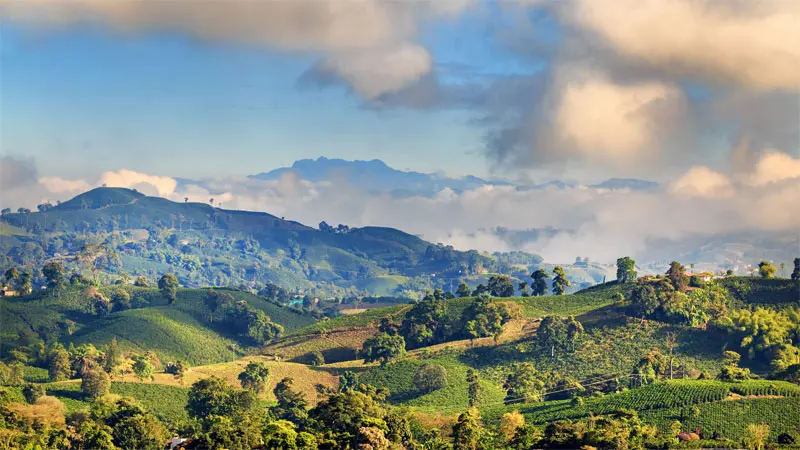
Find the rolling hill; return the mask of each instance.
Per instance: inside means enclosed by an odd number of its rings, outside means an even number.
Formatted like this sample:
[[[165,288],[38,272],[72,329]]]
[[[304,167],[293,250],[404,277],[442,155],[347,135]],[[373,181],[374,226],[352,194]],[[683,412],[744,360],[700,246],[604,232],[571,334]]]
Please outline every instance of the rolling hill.
[[[186,202],[180,203],[157,197],[149,197],[130,189],[104,187],[91,190],[63,203],[54,206],[42,205],[39,212],[5,214],[1,219],[6,237],[0,241],[0,248],[6,256],[0,260],[0,270],[12,266],[35,268],[52,259],[60,261],[71,272],[89,272],[87,264],[78,258],[87,244],[102,245],[106,251],[94,264],[108,283],[123,273],[155,279],[165,272],[174,272],[186,287],[241,285],[256,287],[271,283],[291,290],[312,291],[321,296],[349,296],[365,289],[374,294],[395,295],[405,290],[420,291],[429,288],[449,286],[464,278],[507,267],[513,255],[455,251],[452,247],[431,243],[396,229],[376,227],[350,229],[346,227],[317,229],[265,213],[221,209],[205,203]],[[512,260],[526,272],[542,260],[535,255],[515,253]]]

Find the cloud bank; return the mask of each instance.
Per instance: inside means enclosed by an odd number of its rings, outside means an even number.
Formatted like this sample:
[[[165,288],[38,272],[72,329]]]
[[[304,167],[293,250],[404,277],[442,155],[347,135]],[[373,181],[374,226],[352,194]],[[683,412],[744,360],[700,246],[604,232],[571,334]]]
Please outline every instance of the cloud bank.
[[[54,182],[48,178],[42,178],[2,193],[2,206],[28,206],[45,199],[67,200],[74,192],[65,191],[64,186],[80,190],[87,185],[135,187],[141,191],[154,193],[182,202],[186,196],[190,201],[206,203],[210,198],[227,209],[263,211],[314,226],[322,220],[354,226],[389,226],[420,235],[431,241],[449,243],[458,248],[491,251],[523,250],[540,253],[550,262],[572,262],[577,255],[610,262],[621,254],[646,255],[652,242],[658,240],[678,242],[693,238],[748,231],[765,232],[789,232],[800,229],[800,159],[766,150],[746,174],[725,174],[700,166],[692,168],[659,190],[645,191],[598,189],[581,186],[573,188],[544,190],[488,185],[459,193],[446,189],[431,197],[394,198],[388,195],[373,195],[338,181],[309,182],[289,173],[280,179],[270,181],[245,178],[217,178],[182,184],[169,177],[152,176],[127,170],[103,173],[94,184],[80,180]],[[515,229],[552,228],[560,231],[520,247],[513,247],[488,230],[497,227]],[[29,199],[29,205],[21,205],[22,199]]]

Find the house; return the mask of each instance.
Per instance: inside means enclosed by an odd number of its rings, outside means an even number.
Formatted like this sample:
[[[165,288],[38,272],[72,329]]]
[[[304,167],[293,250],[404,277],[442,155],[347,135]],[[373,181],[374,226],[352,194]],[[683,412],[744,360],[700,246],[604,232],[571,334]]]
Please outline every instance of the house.
[[[13,289],[9,288],[2,288],[4,289],[0,289],[0,297],[5,297],[18,296],[19,292]]]

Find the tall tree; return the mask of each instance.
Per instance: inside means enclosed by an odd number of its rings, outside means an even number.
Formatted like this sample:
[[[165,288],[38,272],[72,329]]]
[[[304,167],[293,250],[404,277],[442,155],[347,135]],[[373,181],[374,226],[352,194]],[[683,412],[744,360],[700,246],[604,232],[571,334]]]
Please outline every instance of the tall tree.
[[[477,409],[472,408],[459,416],[456,423],[453,427],[453,450],[475,450],[479,449],[480,438],[483,432],[483,427],[481,426],[479,413]]]
[[[239,374],[238,379],[240,381],[242,388],[250,390],[257,394],[262,393],[266,388],[269,377],[269,369],[264,363],[256,362],[250,362],[246,367],[244,371]]]
[[[456,295],[461,298],[470,296],[471,292],[470,288],[469,287],[465,282],[461,282],[458,286],[456,291]]]
[[[532,295],[537,296],[541,296],[546,295],[548,290],[547,279],[550,278],[544,269],[538,269],[530,275],[533,280],[532,287]]]
[[[505,275],[492,275],[488,281],[488,288],[491,295],[497,297],[510,297],[514,295],[514,286],[509,276]]]
[[[70,378],[71,371],[70,357],[63,345],[56,343],[51,348],[48,355],[48,369],[50,381],[62,381]]]
[[[102,370],[88,370],[82,375],[81,391],[87,396],[93,399],[101,397],[109,393],[111,382],[108,374]]]
[[[113,337],[112,340],[107,347],[104,355],[103,366],[104,370],[108,373],[112,373],[113,369],[119,364],[120,353],[116,337]]]
[[[686,273],[685,267],[677,261],[673,261],[670,265],[669,269],[666,273],[667,278],[669,279],[675,290],[680,291],[685,291],[688,286],[689,279]]]
[[[405,342],[402,336],[399,335],[391,336],[385,333],[381,333],[366,340],[362,345],[361,354],[366,363],[378,361],[383,365],[390,360],[405,353]]]
[[[16,283],[20,276],[19,270],[15,267],[10,267],[12,268],[7,269],[4,276],[6,283],[13,287],[16,287]]]
[[[800,279],[800,258],[794,258],[793,264],[794,266],[793,271],[791,275],[791,279],[796,281]]]
[[[619,283],[626,283],[631,282],[636,280],[638,273],[635,269],[635,261],[629,257],[625,256],[626,257],[618,258],[616,262],[617,268],[616,276]]]
[[[158,287],[161,294],[164,298],[168,299],[169,303],[173,303],[176,299],[177,291],[179,284],[177,279],[175,275],[171,273],[167,273],[160,278],[158,282]]]
[[[466,380],[468,385],[467,389],[469,404],[470,407],[474,407],[480,402],[481,398],[482,388],[479,382],[479,377],[477,371],[471,368],[468,368],[466,376]]]
[[[553,284],[553,293],[556,295],[565,295],[567,287],[571,286],[570,282],[567,278],[564,269],[560,266],[556,266],[553,270],[554,275]]]
[[[45,278],[47,282],[48,287],[56,287],[63,283],[64,279],[63,271],[63,267],[57,262],[52,262],[52,261],[45,264],[42,268],[42,273]]]
[[[142,381],[146,380],[150,380],[153,378],[154,368],[152,363],[148,357],[144,356],[136,356],[133,358],[134,362],[132,369],[137,378],[138,378]]]
[[[528,289],[529,285],[528,282],[524,281],[520,281],[518,284],[518,288],[522,297],[527,297],[529,294]]]

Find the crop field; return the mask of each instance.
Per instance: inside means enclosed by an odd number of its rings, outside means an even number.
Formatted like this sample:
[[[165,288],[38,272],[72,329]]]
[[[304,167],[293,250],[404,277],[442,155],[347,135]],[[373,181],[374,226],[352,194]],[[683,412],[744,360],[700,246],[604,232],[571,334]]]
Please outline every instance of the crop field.
[[[688,411],[684,408],[674,408],[641,412],[641,418],[645,421],[653,424],[665,430],[673,420],[681,421],[685,430],[700,428],[709,435],[715,432],[735,440],[743,439],[747,424],[770,424],[770,438],[774,439],[782,433],[796,433],[800,416],[800,396],[781,398],[767,398],[745,399],[702,404],[698,405],[696,412]]]
[[[583,406],[572,406],[569,400],[552,401],[528,405],[521,405],[517,408],[533,423],[542,424],[557,420],[587,418],[589,414],[600,415],[608,414],[621,409],[631,409],[639,411],[643,416],[661,425],[673,420],[682,420],[692,415],[688,412],[693,406],[701,409],[701,417],[704,408],[710,411],[722,411],[726,408],[738,408],[739,402],[754,400],[786,400],[789,406],[800,400],[800,387],[787,382],[758,380],[738,383],[728,383],[712,380],[669,380],[598,398],[586,398]],[[757,392],[759,394],[747,394],[782,398],[738,399],[731,394]]]
[[[188,389],[180,387],[159,384],[120,382],[111,382],[110,393],[122,396],[133,397],[146,409],[167,423],[177,423],[189,418],[184,408],[187,400]],[[47,394],[56,397],[65,404],[68,412],[88,409],[89,405],[80,389],[80,382],[71,381],[67,382],[51,383],[46,385]]]
[[[122,351],[141,353],[150,349],[163,361],[185,360],[193,365],[197,365],[233,359],[244,353],[234,342],[203,326],[188,314],[166,307],[155,307],[129,310],[113,314],[82,329],[69,339],[77,345],[90,342],[98,346],[106,345],[116,336]]]

